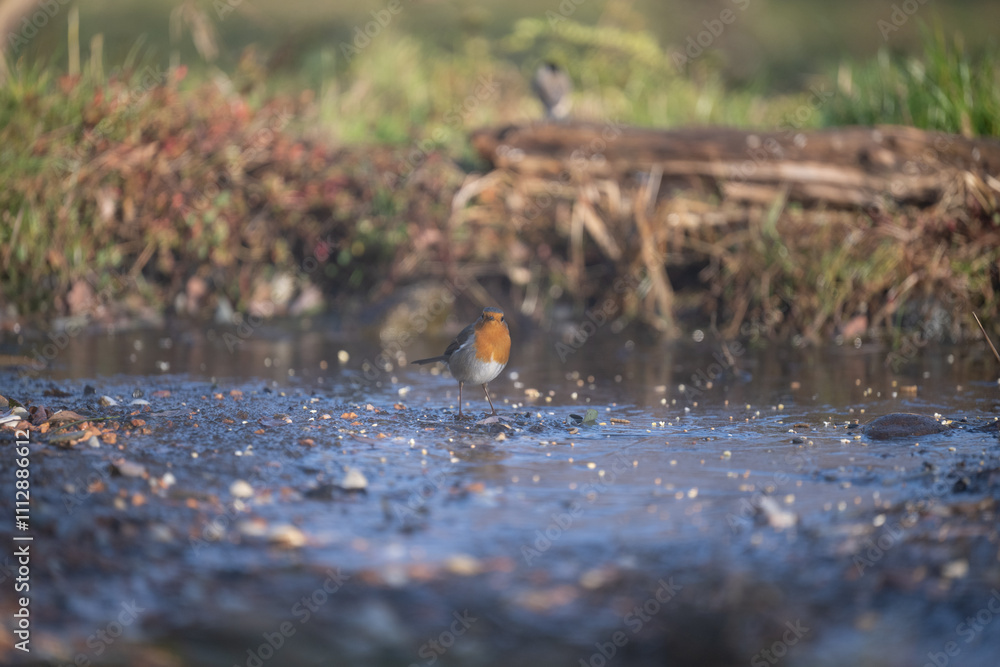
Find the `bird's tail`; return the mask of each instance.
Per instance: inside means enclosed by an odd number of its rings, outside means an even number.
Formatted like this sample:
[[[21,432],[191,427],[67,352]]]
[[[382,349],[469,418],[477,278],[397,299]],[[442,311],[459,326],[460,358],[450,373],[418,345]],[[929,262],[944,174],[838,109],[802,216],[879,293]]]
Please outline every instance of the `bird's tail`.
[[[444,355],[440,356],[429,358],[417,360],[410,362],[411,365],[419,365],[431,363],[436,362],[446,362],[447,358]]]

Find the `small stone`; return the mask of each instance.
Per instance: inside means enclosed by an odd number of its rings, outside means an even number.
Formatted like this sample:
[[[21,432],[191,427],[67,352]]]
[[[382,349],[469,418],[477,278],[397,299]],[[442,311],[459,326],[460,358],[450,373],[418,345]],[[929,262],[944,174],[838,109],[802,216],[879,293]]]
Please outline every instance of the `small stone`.
[[[229,489],[231,495],[237,498],[249,498],[253,496],[254,492],[252,486],[243,479],[234,481],[230,486]]]
[[[784,529],[793,527],[797,522],[798,518],[795,513],[784,509],[771,496],[764,496],[760,502],[760,508],[766,517],[770,526],[779,531]]]
[[[153,524],[149,529],[151,539],[156,542],[167,543],[174,541],[173,533],[169,526],[162,524]]]
[[[615,578],[613,569],[593,568],[583,573],[579,581],[580,585],[584,588],[590,590],[596,590],[601,588],[612,582]]]
[[[100,440],[94,435],[89,438],[87,442],[87,446],[94,448],[100,448],[101,444]]]
[[[113,462],[114,470],[119,474],[126,477],[144,477],[147,475],[145,467],[141,464],[129,461],[121,458],[120,460]]]
[[[863,426],[863,433],[873,440],[884,440],[925,436],[948,430],[948,426],[942,424],[933,418],[928,416],[908,413],[893,413],[876,418]]]
[[[214,317],[215,322],[221,325],[228,324],[232,324],[235,311],[230,301],[225,296],[219,296],[216,311]]]
[[[17,424],[29,416],[28,412],[22,407],[15,407],[5,414],[0,416],[0,425],[7,424],[17,425]],[[13,428],[14,426],[9,427]]]
[[[945,564],[942,568],[942,577],[949,579],[959,579],[967,576],[969,569],[969,562],[965,559],[956,559]]]
[[[461,553],[450,556],[445,562],[445,566],[450,573],[460,576],[472,576],[477,574],[482,571],[482,566],[478,559],[470,555]]]
[[[368,480],[362,472],[356,468],[348,468],[339,486],[345,490],[366,490],[368,484]]]
[[[298,548],[306,545],[306,535],[298,528],[291,524],[284,523],[273,526],[270,530],[268,537],[270,541],[282,547],[289,548]]]
[[[118,406],[119,402],[110,396],[104,395],[98,401],[101,406],[107,407],[111,407]]]

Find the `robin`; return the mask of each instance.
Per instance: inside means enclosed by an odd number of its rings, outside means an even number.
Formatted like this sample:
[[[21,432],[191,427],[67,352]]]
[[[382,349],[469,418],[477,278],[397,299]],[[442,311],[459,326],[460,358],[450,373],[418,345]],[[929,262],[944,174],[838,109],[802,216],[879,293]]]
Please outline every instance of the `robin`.
[[[572,101],[570,96],[572,89],[572,84],[568,74],[553,62],[545,62],[536,70],[532,83],[532,87],[546,109],[546,115],[549,120],[562,120],[568,117]]]
[[[462,390],[465,383],[482,384],[493,415],[497,414],[488,393],[487,384],[499,375],[508,362],[511,342],[508,329],[502,310],[492,307],[486,307],[477,321],[463,329],[440,356],[413,361],[412,364],[426,364],[434,362],[446,362],[454,378],[459,381],[459,412],[458,417],[462,419]]]

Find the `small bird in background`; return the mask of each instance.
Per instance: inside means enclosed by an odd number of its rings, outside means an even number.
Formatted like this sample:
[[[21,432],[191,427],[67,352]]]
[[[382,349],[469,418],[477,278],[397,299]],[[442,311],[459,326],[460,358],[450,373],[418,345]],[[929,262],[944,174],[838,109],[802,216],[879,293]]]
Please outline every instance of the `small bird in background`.
[[[458,418],[462,418],[462,390],[465,383],[482,384],[493,415],[497,414],[488,392],[487,384],[499,375],[508,362],[511,342],[508,329],[502,310],[492,307],[486,307],[477,321],[463,329],[440,356],[412,361],[411,364],[426,364],[436,362],[446,362],[453,377],[459,381],[459,411]]]
[[[572,104],[570,95],[572,91],[572,83],[567,73],[553,62],[545,62],[536,70],[531,86],[545,107],[547,118],[551,120],[561,120],[567,118]]]

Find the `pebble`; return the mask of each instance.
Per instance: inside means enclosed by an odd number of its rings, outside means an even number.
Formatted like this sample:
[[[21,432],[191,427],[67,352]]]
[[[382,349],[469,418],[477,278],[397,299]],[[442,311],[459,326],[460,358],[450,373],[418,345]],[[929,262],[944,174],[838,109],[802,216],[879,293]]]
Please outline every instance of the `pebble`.
[[[113,463],[114,467],[120,475],[127,477],[144,477],[146,474],[146,468],[141,464],[122,459]]]
[[[119,402],[110,396],[104,395],[98,401],[101,406],[107,407],[111,407],[118,406]]]
[[[969,569],[969,562],[965,559],[956,559],[943,565],[942,570],[942,577],[949,579],[959,579],[967,576]]]
[[[367,489],[368,481],[364,474],[358,468],[347,468],[344,476],[339,486],[345,490],[363,490]]]
[[[254,492],[252,486],[244,480],[240,479],[235,481],[230,485],[229,490],[231,495],[237,498],[249,498],[253,496]]]
[[[863,433],[873,440],[883,440],[908,437],[919,437],[944,431],[949,428],[930,416],[908,413],[893,413],[879,417],[864,425],[862,429]]]
[[[460,553],[449,556],[444,565],[450,573],[460,576],[472,576],[477,574],[482,571],[482,566],[478,559],[470,555]]]
[[[0,425],[7,423],[18,423],[29,416],[29,413],[22,407],[16,407],[11,409],[9,413],[0,417]]]
[[[270,530],[268,537],[271,542],[283,547],[290,548],[298,548],[303,546],[307,543],[306,535],[298,528],[291,524],[286,523],[273,526]]]
[[[793,527],[797,522],[798,518],[795,513],[782,508],[775,499],[769,496],[764,496],[760,502],[760,508],[767,518],[769,525],[779,531],[784,529]]]

